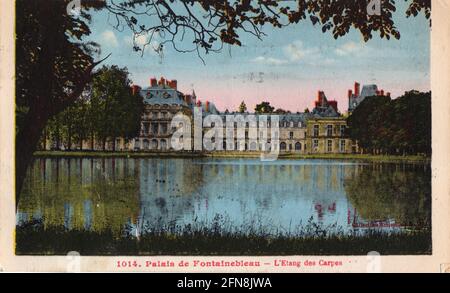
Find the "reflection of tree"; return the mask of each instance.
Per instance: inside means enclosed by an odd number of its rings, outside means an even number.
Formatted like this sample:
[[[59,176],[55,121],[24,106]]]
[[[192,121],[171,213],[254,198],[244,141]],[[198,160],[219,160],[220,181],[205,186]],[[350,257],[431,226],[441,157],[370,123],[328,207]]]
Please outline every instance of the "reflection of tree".
[[[430,223],[431,209],[431,175],[429,166],[414,166],[375,165],[371,166],[364,166],[361,171],[350,178],[345,180],[345,188],[349,200],[364,220],[380,220],[393,219],[398,223],[405,225],[427,225]]]
[[[72,211],[70,217],[71,228],[83,228],[88,217],[91,221],[89,226],[95,231],[99,232],[107,229],[118,233],[130,218],[137,218],[139,210],[139,185],[134,176],[124,176],[124,172],[120,170],[128,166],[134,169],[134,164],[125,165],[123,161],[115,158],[118,171],[115,180],[111,180],[112,167],[108,165],[104,173],[101,168],[90,168],[97,163],[94,159],[86,159],[82,160],[74,159],[63,160],[59,159],[46,159],[45,164],[41,161],[37,161],[32,167],[24,184],[23,195],[19,204],[19,212],[26,213],[29,217],[38,213],[42,216],[45,227],[55,227],[64,225],[67,214],[67,208]],[[91,177],[92,181],[84,180],[85,177]],[[86,202],[91,202],[88,211]],[[133,169],[127,172],[133,175]],[[87,161],[93,161],[92,165]],[[58,167],[61,163],[62,168]]]

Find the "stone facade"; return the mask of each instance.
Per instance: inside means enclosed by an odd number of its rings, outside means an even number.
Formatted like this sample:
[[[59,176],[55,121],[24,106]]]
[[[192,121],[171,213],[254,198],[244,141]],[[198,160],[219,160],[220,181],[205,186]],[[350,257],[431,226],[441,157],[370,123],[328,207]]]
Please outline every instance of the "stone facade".
[[[249,133],[255,133],[259,137],[263,136],[259,128],[254,129],[247,121],[244,135],[245,141],[242,145],[238,145],[238,132],[234,129],[234,142],[227,144],[225,140],[226,136],[226,121],[230,116],[241,115],[245,118],[252,113],[220,113],[210,101],[202,102],[198,100],[194,91],[190,94],[184,94],[177,90],[177,81],[151,78],[149,87],[143,89],[134,85],[131,90],[139,92],[144,99],[144,110],[141,121],[141,127],[138,137],[129,140],[122,138],[117,138],[115,143],[107,141],[105,150],[112,151],[169,152],[174,151],[171,141],[172,134],[176,131],[176,127],[171,127],[172,118],[179,113],[186,115],[191,121],[191,141],[193,141],[194,127],[194,111],[195,107],[201,108],[203,119],[210,114],[218,114],[222,121],[223,141],[218,151],[265,151],[276,148],[282,153],[319,154],[333,153],[331,154],[356,152],[357,148],[346,135],[346,119],[338,112],[337,101],[328,101],[324,93],[319,90],[315,106],[310,113],[291,113],[277,114],[279,119],[279,131],[273,134],[279,137],[277,146],[271,136],[270,121],[268,126],[267,144],[249,140]],[[89,150],[102,150],[102,145],[95,141],[83,141],[83,150]],[[203,127],[203,136],[211,128]],[[49,141],[46,145],[50,148],[52,144]],[[255,114],[256,120],[259,121],[259,115]],[[64,150],[64,145],[59,148]],[[276,114],[272,113],[268,116]]]
[[[356,152],[356,148],[353,144],[352,140],[347,137],[347,130],[346,119],[343,117],[323,117],[319,118],[312,118],[308,120],[306,134],[307,132],[307,139],[306,146],[308,154],[328,154],[349,153]]]

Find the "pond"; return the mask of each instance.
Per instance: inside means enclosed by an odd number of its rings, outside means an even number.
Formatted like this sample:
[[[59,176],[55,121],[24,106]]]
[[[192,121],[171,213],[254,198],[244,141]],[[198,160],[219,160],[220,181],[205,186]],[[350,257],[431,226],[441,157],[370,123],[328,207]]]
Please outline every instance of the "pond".
[[[272,162],[263,162],[257,159],[167,158],[37,158],[29,172],[22,192],[17,214],[18,226],[34,221],[40,221],[44,228],[61,227],[68,231],[74,230],[102,232],[109,231],[120,236],[126,231],[138,237],[150,231],[169,231],[176,233],[202,229],[214,229],[226,233],[257,234],[268,236],[285,235],[292,237],[309,235],[314,232],[353,234],[375,229],[386,233],[406,231],[430,226],[431,210],[431,175],[430,166],[425,164],[393,164],[369,163],[347,160],[279,160]]]

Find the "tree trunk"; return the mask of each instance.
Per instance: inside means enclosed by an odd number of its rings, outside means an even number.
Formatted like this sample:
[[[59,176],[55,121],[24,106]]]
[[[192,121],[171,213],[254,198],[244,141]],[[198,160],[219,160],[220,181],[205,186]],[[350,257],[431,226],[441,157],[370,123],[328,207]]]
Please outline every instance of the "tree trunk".
[[[68,146],[67,148],[70,152],[71,148],[72,142],[72,136],[71,138],[72,134],[70,130],[68,132]]]
[[[79,148],[81,152],[83,149],[83,140],[84,140],[82,136],[80,139],[80,141]]]
[[[91,134],[91,151],[94,151],[94,135],[92,131]]]
[[[27,118],[22,129],[21,128],[16,137],[15,154],[16,167],[15,174],[15,179],[16,183],[15,187],[16,197],[16,209],[17,209],[24,180],[25,179],[28,167],[33,161],[33,154],[36,148],[38,142],[41,136],[43,130],[45,126],[46,119],[45,119],[39,115],[34,115],[33,113],[29,113]]]

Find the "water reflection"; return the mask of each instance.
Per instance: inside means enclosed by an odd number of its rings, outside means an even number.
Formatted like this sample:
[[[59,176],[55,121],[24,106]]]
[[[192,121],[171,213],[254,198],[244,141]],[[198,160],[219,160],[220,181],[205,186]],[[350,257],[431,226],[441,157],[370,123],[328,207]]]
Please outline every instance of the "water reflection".
[[[428,226],[430,221],[430,200],[431,186],[429,165],[366,164],[344,161],[306,160],[281,160],[273,162],[261,162],[256,159],[186,159],[118,158],[48,159],[36,159],[27,177],[19,206],[17,224],[41,218],[45,227],[63,226],[67,229],[85,229],[101,232],[107,229],[119,234],[126,225],[138,235],[147,229],[157,229],[173,225],[183,226],[188,225],[207,226],[221,219],[222,230],[246,232],[241,230],[257,228],[267,234],[283,232],[296,234],[308,221],[326,226],[335,224],[345,232],[377,226],[390,231],[407,226]]]

